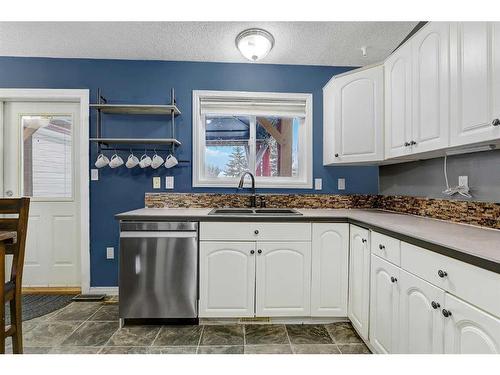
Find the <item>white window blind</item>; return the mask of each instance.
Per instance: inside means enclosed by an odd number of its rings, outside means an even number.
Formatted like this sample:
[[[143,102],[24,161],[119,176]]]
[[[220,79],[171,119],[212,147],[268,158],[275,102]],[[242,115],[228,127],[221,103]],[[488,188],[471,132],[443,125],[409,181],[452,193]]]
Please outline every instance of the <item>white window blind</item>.
[[[283,100],[256,98],[246,97],[246,98],[212,97],[202,97],[200,100],[200,110],[202,115],[220,115],[228,113],[242,115],[280,116],[295,117],[305,117],[306,113],[306,101],[298,99]]]

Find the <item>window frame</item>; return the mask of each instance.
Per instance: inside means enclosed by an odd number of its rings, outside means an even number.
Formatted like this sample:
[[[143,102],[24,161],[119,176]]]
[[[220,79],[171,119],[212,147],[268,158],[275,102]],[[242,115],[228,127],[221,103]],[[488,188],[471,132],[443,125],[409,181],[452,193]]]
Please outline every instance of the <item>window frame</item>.
[[[205,116],[201,114],[201,99],[215,97],[233,99],[258,99],[303,100],[305,104],[305,116],[299,129],[298,150],[299,169],[300,173],[298,177],[281,177],[275,176],[269,177],[255,176],[257,188],[263,188],[312,189],[313,175],[313,158],[312,154],[313,130],[312,94],[302,93],[280,93],[236,91],[219,91],[193,90],[192,117],[193,157],[192,170],[192,187],[219,187],[224,188],[237,186],[238,177],[226,177],[208,178],[204,175],[205,163]],[[251,130],[250,139],[250,144],[255,150],[255,132]],[[255,161],[249,160],[249,165],[255,167]],[[228,112],[228,115],[240,115],[233,113]],[[251,159],[256,157],[254,153]]]

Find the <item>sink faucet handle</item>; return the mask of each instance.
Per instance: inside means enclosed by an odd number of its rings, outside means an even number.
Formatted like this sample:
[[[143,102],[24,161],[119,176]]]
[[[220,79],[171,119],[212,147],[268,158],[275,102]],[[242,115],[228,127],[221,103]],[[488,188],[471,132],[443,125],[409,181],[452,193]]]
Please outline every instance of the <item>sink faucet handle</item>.
[[[260,208],[265,208],[266,206],[265,196],[261,196],[263,195],[259,196],[260,206]]]

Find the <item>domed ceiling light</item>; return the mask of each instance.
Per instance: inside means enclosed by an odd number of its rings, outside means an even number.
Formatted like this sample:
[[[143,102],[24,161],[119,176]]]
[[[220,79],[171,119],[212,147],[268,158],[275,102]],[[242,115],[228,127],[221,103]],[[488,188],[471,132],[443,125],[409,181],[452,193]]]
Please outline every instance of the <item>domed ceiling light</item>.
[[[238,34],[235,41],[238,49],[244,57],[251,61],[258,61],[268,55],[274,45],[274,37],[266,30],[255,28],[245,30]]]

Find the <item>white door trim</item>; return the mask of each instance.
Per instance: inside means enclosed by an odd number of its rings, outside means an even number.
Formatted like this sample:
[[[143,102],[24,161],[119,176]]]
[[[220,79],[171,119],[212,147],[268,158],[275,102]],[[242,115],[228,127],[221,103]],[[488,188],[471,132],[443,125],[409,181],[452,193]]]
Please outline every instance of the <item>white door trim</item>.
[[[0,88],[0,103],[3,108],[3,102],[16,101],[41,101],[78,102],[80,105],[80,123],[78,136],[80,141],[79,147],[80,173],[76,182],[80,185],[80,226],[81,276],[81,289],[82,293],[88,293],[90,290],[90,236],[89,175],[89,146],[89,89],[6,89]],[[0,134],[0,147],[3,156],[3,131]],[[3,130],[3,118],[0,115],[0,130]],[[1,164],[3,170],[3,163],[0,159]]]

